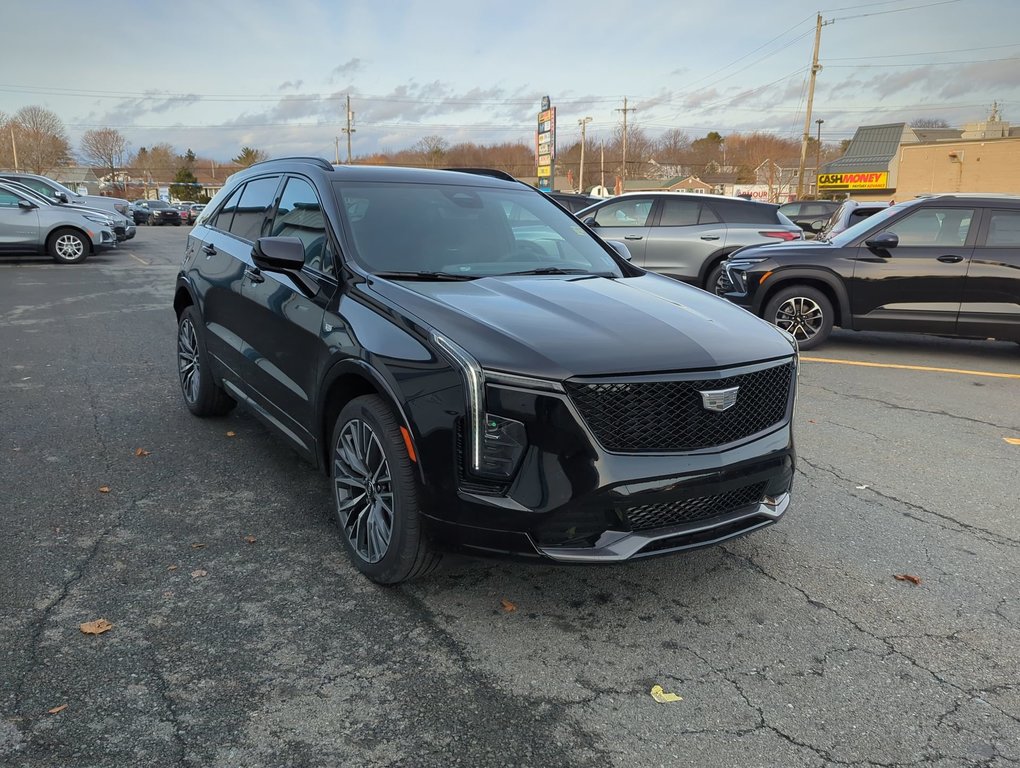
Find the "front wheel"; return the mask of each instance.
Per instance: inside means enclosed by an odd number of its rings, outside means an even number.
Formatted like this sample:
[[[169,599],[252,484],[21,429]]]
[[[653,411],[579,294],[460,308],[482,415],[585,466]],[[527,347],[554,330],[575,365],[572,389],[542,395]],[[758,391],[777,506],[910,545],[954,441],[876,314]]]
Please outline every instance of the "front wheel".
[[[64,264],[76,264],[85,260],[89,254],[91,247],[91,242],[80,232],[73,229],[66,228],[58,230],[51,235],[47,243],[47,249],[50,255],[56,262]]]
[[[345,548],[358,570],[375,582],[386,585],[396,584],[427,574],[439,564],[440,556],[433,552],[422,526],[414,468],[407,452],[398,421],[382,399],[375,395],[356,398],[344,407],[337,419],[332,434],[331,475],[336,516]]]
[[[177,350],[179,381],[185,402],[190,411],[197,416],[202,417],[224,415],[234,408],[236,403],[215,381],[210,367],[202,333],[201,317],[194,306],[188,306],[182,312],[179,319],[177,339]]]
[[[718,283],[723,271],[723,261],[721,261],[711,268],[707,274],[704,286],[703,285],[704,290],[714,294],[718,294]]]
[[[772,297],[766,305],[763,315],[765,319],[794,336],[801,350],[808,350],[816,347],[825,341],[830,334],[834,323],[834,315],[831,301],[818,289],[804,285],[796,285],[781,290]]]

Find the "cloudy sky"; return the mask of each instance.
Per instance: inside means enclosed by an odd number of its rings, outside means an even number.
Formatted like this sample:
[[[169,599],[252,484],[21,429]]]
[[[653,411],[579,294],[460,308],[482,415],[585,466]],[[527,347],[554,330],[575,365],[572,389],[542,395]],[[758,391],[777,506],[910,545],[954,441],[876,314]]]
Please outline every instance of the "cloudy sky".
[[[341,158],[345,157],[344,99],[349,93],[355,114],[354,155],[405,148],[426,135],[442,135],[449,143],[519,141],[531,144],[540,98],[548,93],[557,109],[560,146],[578,139],[578,119],[590,115],[589,136],[609,136],[620,123],[624,97],[631,109],[627,121],[653,135],[678,127],[695,139],[709,132],[766,131],[787,137],[801,136],[817,10],[823,14],[820,64],[812,121],[821,117],[823,142],[850,137],[857,125],[940,117],[955,126],[985,118],[996,100],[1005,119],[1020,125],[1020,0],[832,0],[818,5],[797,0],[644,0],[638,3],[596,0],[335,1],[191,0],[136,3],[102,0],[3,0],[5,66],[0,74],[0,111],[10,114],[31,103],[46,106],[63,118],[73,144],[89,127],[117,127],[135,148],[163,141],[224,161],[248,144],[277,155],[302,152],[333,158],[335,138],[341,137]]]

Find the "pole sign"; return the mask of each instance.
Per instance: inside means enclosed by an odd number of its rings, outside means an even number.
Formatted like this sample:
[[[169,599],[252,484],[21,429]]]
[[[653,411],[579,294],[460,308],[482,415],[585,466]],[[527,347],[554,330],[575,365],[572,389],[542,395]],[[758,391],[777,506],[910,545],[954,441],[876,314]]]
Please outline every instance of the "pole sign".
[[[553,191],[554,187],[556,111],[555,107],[551,106],[549,96],[543,96],[541,104],[541,110],[538,116],[538,127],[536,137],[536,155],[538,187],[544,191]]]

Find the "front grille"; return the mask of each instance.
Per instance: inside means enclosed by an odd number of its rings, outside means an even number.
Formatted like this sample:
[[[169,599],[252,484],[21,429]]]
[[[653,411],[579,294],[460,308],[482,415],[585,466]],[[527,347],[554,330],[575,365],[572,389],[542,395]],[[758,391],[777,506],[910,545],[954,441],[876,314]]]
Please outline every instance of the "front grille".
[[[566,383],[568,394],[587,424],[603,447],[610,451],[623,453],[688,451],[725,445],[761,432],[781,422],[786,416],[789,405],[793,368],[792,362],[748,373],[719,379],[662,381],[656,382]],[[704,408],[700,391],[726,389],[740,387],[735,405],[722,412],[710,411]]]
[[[729,513],[742,507],[762,501],[766,483],[762,482],[724,493],[663,503],[637,506],[627,508],[623,511],[633,531],[642,531],[701,521]]]

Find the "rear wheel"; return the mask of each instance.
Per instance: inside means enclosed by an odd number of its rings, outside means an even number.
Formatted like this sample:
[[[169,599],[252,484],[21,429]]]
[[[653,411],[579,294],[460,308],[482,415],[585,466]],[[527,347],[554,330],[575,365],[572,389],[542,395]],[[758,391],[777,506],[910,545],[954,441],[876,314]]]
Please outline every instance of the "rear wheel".
[[[84,234],[74,229],[66,228],[57,230],[52,234],[47,242],[47,249],[51,257],[60,264],[75,264],[84,261],[90,253],[91,243]]]
[[[177,349],[179,380],[186,405],[198,417],[219,416],[224,415],[234,408],[237,403],[214,381],[201,329],[202,325],[200,315],[194,306],[188,306],[182,312],[179,319],[177,339]]]
[[[826,340],[830,334],[834,323],[834,315],[831,302],[822,292],[815,288],[804,285],[795,285],[778,291],[767,303],[764,312],[764,318],[794,336],[801,350],[812,349]]]
[[[332,433],[331,478],[333,482],[335,510],[344,545],[357,569],[377,583],[391,585],[424,575],[438,566],[440,556],[433,551],[426,537],[419,511],[419,496],[414,471],[396,418],[381,398],[371,395],[354,399],[344,407],[337,419]]]

